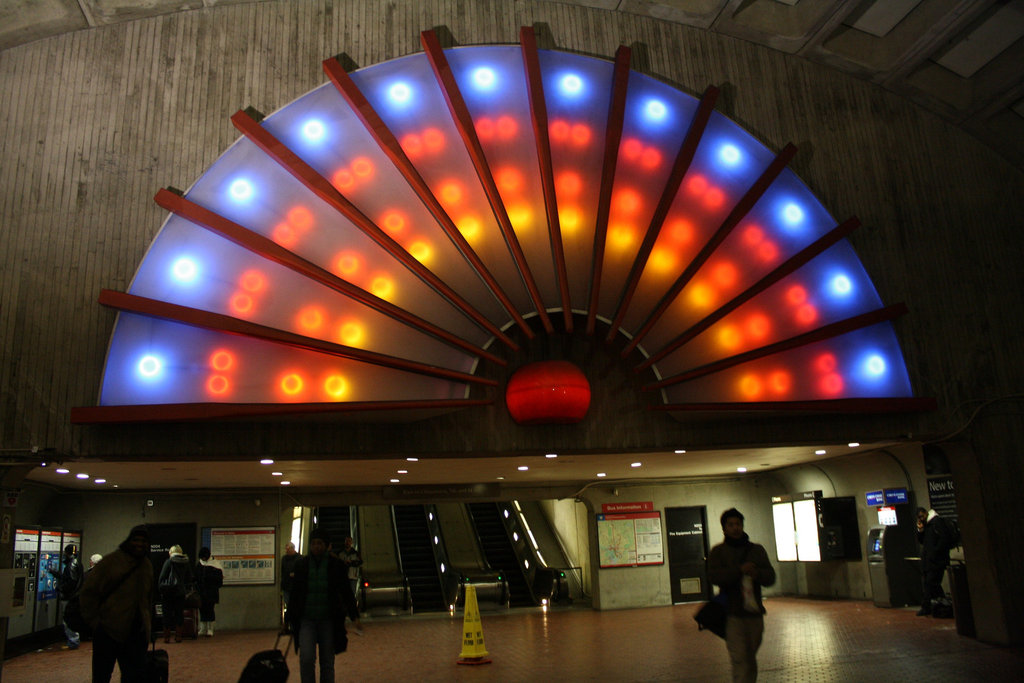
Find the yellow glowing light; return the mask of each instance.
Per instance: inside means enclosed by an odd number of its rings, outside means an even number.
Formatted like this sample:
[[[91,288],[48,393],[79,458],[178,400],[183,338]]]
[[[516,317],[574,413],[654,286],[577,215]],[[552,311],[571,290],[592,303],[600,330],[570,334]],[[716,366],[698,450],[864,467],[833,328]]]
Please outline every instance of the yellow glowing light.
[[[716,298],[715,291],[706,283],[701,282],[694,283],[690,289],[689,298],[691,304],[698,308],[705,308],[711,306],[714,302]]]
[[[510,167],[506,167],[498,170],[495,174],[495,180],[500,190],[508,193],[517,191],[521,189],[523,184],[523,177],[517,168]]]
[[[251,312],[253,305],[253,298],[247,294],[241,293],[237,293],[230,299],[230,305],[233,311],[238,314],[245,314]]]
[[[789,392],[792,382],[792,378],[788,372],[780,370],[772,373],[769,377],[768,382],[770,389],[777,394],[785,394]]]
[[[297,394],[302,390],[304,383],[300,375],[296,373],[291,373],[284,376],[280,382],[280,387],[283,392],[288,395],[293,396]]]
[[[298,315],[299,326],[304,330],[309,332],[313,332],[317,330],[323,325],[324,319],[324,312],[318,307],[310,306],[301,310]]]
[[[381,275],[376,277],[372,280],[370,288],[372,293],[379,298],[387,300],[393,293],[395,288],[393,280],[390,277]]]
[[[739,331],[734,325],[725,325],[718,333],[718,341],[721,346],[728,350],[732,350],[738,348],[741,342],[741,336]]]
[[[330,397],[336,400],[341,400],[348,392],[348,381],[342,375],[336,374],[332,374],[327,377],[324,382],[324,391]]]
[[[370,160],[364,157],[359,157],[353,161],[351,168],[353,173],[360,178],[368,178],[372,173],[374,169]]]
[[[382,225],[386,231],[392,234],[400,232],[405,226],[405,217],[400,213],[396,211],[392,211],[385,214],[382,221]]]
[[[662,247],[655,247],[652,251],[649,261],[650,266],[654,272],[663,273],[671,270],[675,267],[677,259],[675,253],[670,249]]]
[[[610,245],[619,249],[627,249],[635,243],[636,233],[634,226],[622,223],[619,223],[609,227],[608,236]]]
[[[361,268],[362,260],[360,255],[354,252],[347,251],[339,254],[334,260],[335,271],[339,274],[345,277],[351,277],[357,274]]]
[[[358,346],[365,336],[365,330],[364,326],[357,322],[353,321],[348,321],[341,324],[339,331],[339,338],[344,345],[351,346]]]
[[[234,356],[228,351],[222,349],[214,352],[210,357],[209,363],[212,368],[221,372],[229,370],[232,366],[234,361]]]
[[[559,223],[563,232],[568,233],[573,233],[579,228],[581,221],[581,212],[576,207],[568,207],[559,211]]]
[[[408,251],[418,261],[425,264],[431,259],[432,253],[432,249],[428,243],[422,240],[418,240],[410,244]]]
[[[461,201],[463,194],[461,186],[455,181],[449,181],[442,184],[439,192],[441,201],[448,205],[454,205]]]
[[[507,212],[510,220],[515,230],[520,231],[525,231],[530,228],[533,216],[532,211],[527,205],[514,205],[508,207]]]
[[[747,374],[740,379],[739,386],[740,392],[745,399],[752,400],[760,397],[763,390],[763,386],[761,380],[754,375]]]
[[[266,283],[266,279],[262,273],[256,270],[248,270],[242,274],[239,281],[242,288],[250,292],[257,292],[263,289]]]
[[[312,227],[313,223],[313,214],[308,208],[301,206],[296,206],[289,210],[287,214],[287,219],[289,223],[299,231],[305,231]]]
[[[467,241],[472,242],[482,236],[482,226],[481,222],[478,218],[471,216],[467,216],[457,221],[456,225],[460,232]]]

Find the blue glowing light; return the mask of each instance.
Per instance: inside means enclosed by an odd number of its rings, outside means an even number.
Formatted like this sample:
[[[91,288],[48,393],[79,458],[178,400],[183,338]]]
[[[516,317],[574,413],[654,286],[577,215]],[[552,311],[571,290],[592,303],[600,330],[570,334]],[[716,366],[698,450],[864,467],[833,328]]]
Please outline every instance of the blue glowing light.
[[[403,105],[409,102],[412,96],[412,90],[405,82],[400,82],[391,86],[388,91],[388,97],[394,104]]]
[[[139,360],[137,367],[138,374],[147,379],[155,379],[160,375],[163,368],[163,361],[155,355],[146,355]]]
[[[474,85],[480,90],[491,90],[497,83],[497,77],[493,69],[489,67],[479,67],[473,71],[472,78]]]
[[[794,203],[788,203],[783,208],[782,213],[782,217],[789,225],[795,225],[803,221],[804,217],[804,212],[801,207]]]
[[[581,78],[574,74],[568,74],[561,79],[559,83],[560,90],[564,96],[574,96],[579,94],[582,92],[583,82]]]
[[[320,142],[325,137],[326,131],[325,125],[319,119],[310,119],[302,126],[302,135],[307,142],[313,143]]]
[[[229,187],[229,194],[235,201],[244,202],[252,198],[254,191],[252,183],[244,179],[238,179],[231,183]]]
[[[174,262],[171,269],[173,275],[176,280],[181,283],[186,284],[194,282],[197,278],[199,271],[198,264],[191,257],[181,257]]]
[[[662,101],[653,99],[648,101],[644,108],[645,115],[649,120],[656,121],[660,121],[665,119],[668,113],[668,108]]]
[[[840,274],[833,277],[830,281],[828,286],[833,295],[838,296],[848,296],[852,291],[853,287],[852,282],[849,277],[843,274]]]
[[[732,144],[725,144],[719,149],[718,156],[719,160],[724,164],[728,166],[736,166],[740,161],[742,156],[739,148]]]
[[[866,358],[863,364],[864,372],[869,376],[874,377],[878,377],[886,373],[887,368],[887,364],[883,356],[877,354],[872,354]]]

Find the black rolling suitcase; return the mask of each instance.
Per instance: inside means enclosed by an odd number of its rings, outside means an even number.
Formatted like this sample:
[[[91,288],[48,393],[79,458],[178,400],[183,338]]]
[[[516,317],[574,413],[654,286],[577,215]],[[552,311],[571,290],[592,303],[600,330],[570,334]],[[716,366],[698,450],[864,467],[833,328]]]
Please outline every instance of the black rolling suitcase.
[[[280,633],[276,639],[274,649],[261,651],[255,654],[250,658],[242,672],[239,683],[285,683],[289,675],[289,670],[286,661],[287,654],[292,644],[292,638],[290,634],[283,654],[278,647],[281,637]]]
[[[142,680],[146,683],[168,683],[169,679],[169,657],[166,649],[155,649],[155,640],[151,640],[151,649],[146,653]]]

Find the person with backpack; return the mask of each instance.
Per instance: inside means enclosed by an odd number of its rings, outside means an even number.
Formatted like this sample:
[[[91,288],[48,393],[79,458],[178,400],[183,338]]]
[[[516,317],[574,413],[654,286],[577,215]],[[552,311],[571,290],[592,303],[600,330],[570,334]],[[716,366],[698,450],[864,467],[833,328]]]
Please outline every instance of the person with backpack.
[[[214,633],[215,606],[219,601],[219,589],[223,584],[223,572],[214,562],[211,558],[211,550],[207,547],[202,547],[198,554],[198,562],[195,568],[196,580],[201,599],[200,608],[200,622],[198,632],[199,636],[213,637]]]
[[[169,551],[169,556],[162,567],[158,582],[162,607],[164,642],[169,644],[173,635],[174,642],[181,642],[183,625],[186,593],[188,588],[194,584],[194,578],[188,556],[184,553],[180,545],[173,545]]]
[[[923,594],[921,609],[917,612],[917,616],[928,616],[934,614],[936,605],[944,601],[946,593],[942,587],[943,576],[950,562],[950,551],[953,546],[953,533],[949,524],[934,509],[928,510],[920,506],[917,510],[917,541],[922,544],[920,565],[921,569]]]
[[[77,548],[73,543],[65,546],[59,574],[50,570],[57,580],[57,589],[61,599],[66,605],[78,592],[82,585],[84,575],[81,564],[77,556],[78,552]],[[66,619],[61,619],[67,641],[63,649],[73,650],[79,647],[81,639],[81,634],[69,626]]]

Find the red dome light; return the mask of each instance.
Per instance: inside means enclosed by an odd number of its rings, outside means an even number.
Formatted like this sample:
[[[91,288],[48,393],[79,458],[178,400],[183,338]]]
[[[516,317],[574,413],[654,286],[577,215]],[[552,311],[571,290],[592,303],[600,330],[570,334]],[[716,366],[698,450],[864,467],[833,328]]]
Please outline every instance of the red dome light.
[[[543,361],[526,365],[515,372],[509,381],[506,390],[506,404],[513,419],[519,424],[573,424],[581,421],[589,409],[591,394],[589,383],[581,370],[568,361]]]

